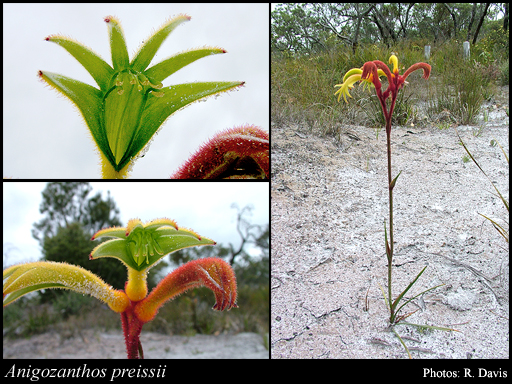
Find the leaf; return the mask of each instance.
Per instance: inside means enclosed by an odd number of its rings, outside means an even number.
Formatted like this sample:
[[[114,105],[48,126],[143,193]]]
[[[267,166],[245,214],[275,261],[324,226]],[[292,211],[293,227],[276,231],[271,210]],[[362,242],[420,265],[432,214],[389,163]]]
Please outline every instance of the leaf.
[[[423,328],[436,330],[447,331],[451,331],[460,332],[460,331],[455,329],[437,326],[426,325],[416,324],[406,322],[402,322],[397,325],[405,325],[414,326],[419,328]]]
[[[503,238],[508,242],[509,242],[509,236],[507,231],[500,225],[493,220],[482,214],[478,213],[480,215],[490,221],[494,227]]]
[[[412,357],[409,351],[409,350],[404,342],[400,336],[392,326],[392,330],[398,338],[400,342],[403,346],[405,349],[409,357],[409,359],[412,359]]]
[[[402,171],[400,171],[398,175],[393,179],[389,186],[389,189],[392,190],[393,190],[394,187],[397,179],[400,175]]]
[[[460,142],[468,154],[483,174],[484,174],[491,184],[496,191],[498,195],[502,201],[507,210],[508,212],[509,210],[509,204],[501,194],[497,188],[489,177],[480,166],[476,160],[469,151],[464,143],[460,137],[457,130],[455,129]],[[508,158],[505,154],[506,159],[507,157],[507,161],[508,163]]]
[[[388,242],[386,225],[384,220],[385,234],[385,241],[386,253],[388,261],[389,266],[391,266],[392,260],[392,252]]]
[[[397,305],[400,301],[402,298],[407,292],[414,284],[418,279],[427,267],[428,266],[425,266],[416,277],[407,287],[395,300],[392,305],[392,308],[395,309]],[[399,311],[396,311],[395,314],[396,317],[396,313]]]

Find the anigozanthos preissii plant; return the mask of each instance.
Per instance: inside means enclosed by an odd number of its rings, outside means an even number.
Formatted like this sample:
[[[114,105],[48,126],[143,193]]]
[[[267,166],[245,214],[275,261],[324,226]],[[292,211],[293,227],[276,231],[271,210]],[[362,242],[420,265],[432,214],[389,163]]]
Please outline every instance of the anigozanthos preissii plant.
[[[143,358],[143,350],[140,341],[142,326],[153,319],[162,305],[167,301],[190,289],[201,286],[205,286],[214,292],[216,301],[213,309],[222,311],[236,307],[237,291],[236,277],[230,265],[220,258],[205,258],[188,262],[167,275],[148,295],[147,272],[169,253],[188,247],[217,244],[212,240],[203,237],[190,230],[178,227],[172,219],[157,219],[144,224],[139,219],[129,220],[127,227],[116,227],[100,230],[91,239],[112,238],[95,247],[90,256],[91,260],[106,257],[118,258],[128,269],[128,277],[124,290],[117,290],[108,285],[99,277],[83,268],[65,263],[47,262],[36,262],[17,265],[6,268],[3,273],[3,303],[4,307],[26,294],[37,290],[53,288],[69,289],[84,294],[88,294],[106,303],[114,311],[121,314],[122,326],[124,334],[128,358]]]
[[[44,71],[38,71],[39,78],[72,101],[81,113],[100,154],[103,178],[126,178],[136,159],[147,151],[148,144],[169,116],[193,102],[243,86],[244,81],[226,82],[199,82],[173,85],[164,87],[162,81],[185,66],[201,58],[212,55],[227,53],[224,49],[216,47],[204,47],[179,53],[151,67],[147,68],[162,43],[177,26],[191,19],[189,16],[181,14],[166,22],[142,44],[135,56],[130,61],[123,31],[117,19],[111,16],[104,17],[108,27],[112,61],[112,66],[87,47],[67,37],[58,35],[50,35],[44,39],[59,45],[68,51],[91,75],[97,84],[99,89],[79,81],[57,74]],[[218,157],[222,158],[224,154],[220,153]]]
[[[385,221],[384,224],[385,246],[388,264],[388,296],[382,291],[390,313],[389,324],[394,325],[400,322],[404,324],[403,320],[414,313],[398,316],[399,311],[413,299],[429,291],[439,287],[440,285],[430,288],[405,301],[402,305],[398,306],[406,294],[426,269],[425,266],[416,277],[393,302],[392,295],[392,266],[394,246],[393,233],[393,189],[401,172],[394,178],[392,178],[391,167],[391,143],[390,138],[392,127],[392,117],[398,93],[406,83],[407,77],[413,72],[419,69],[423,69],[423,78],[428,79],[431,72],[431,65],[424,63],[415,63],[403,75],[399,75],[398,64],[398,57],[392,54],[388,62],[394,66],[392,72],[386,64],[378,60],[366,62],[362,68],[353,68],[346,73],[343,79],[343,83],[334,86],[341,88],[334,93],[338,95],[338,102],[342,96],[348,104],[346,96],[351,97],[349,92],[357,82],[362,82],[363,86],[374,87],[382,109],[386,123],[387,155],[389,206],[389,240]],[[387,77],[388,87],[384,90],[379,77]],[[429,326],[420,326],[435,329],[450,330],[446,328]],[[410,357],[410,353],[400,337],[395,331]]]

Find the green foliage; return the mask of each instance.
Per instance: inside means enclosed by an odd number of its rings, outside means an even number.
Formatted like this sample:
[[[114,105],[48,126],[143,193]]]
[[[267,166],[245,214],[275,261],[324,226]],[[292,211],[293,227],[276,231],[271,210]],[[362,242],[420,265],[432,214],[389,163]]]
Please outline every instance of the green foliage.
[[[481,52],[485,52],[489,54],[491,58],[497,57],[509,52],[509,30],[505,31],[503,29],[501,23],[491,22],[489,29],[483,38],[478,41],[474,48]]]
[[[451,116],[455,118],[458,123],[467,125],[475,122],[481,108],[482,104],[486,98],[486,89],[488,89],[490,83],[479,65],[473,61],[469,60],[465,61],[463,60],[457,64],[452,63],[452,71],[447,71],[440,77],[435,80],[435,89],[433,99],[430,100],[431,104],[430,111],[431,114],[439,113],[444,110],[450,111]]]
[[[507,57],[507,60],[503,61],[503,62],[500,66],[499,72],[500,72],[499,78],[500,80],[500,85],[509,85],[509,60]]]
[[[40,206],[40,213],[46,216],[37,223],[33,224],[32,236],[42,244],[46,237],[51,237],[55,235],[60,228],[74,222],[81,223],[85,231],[90,234],[90,238],[95,232],[106,227],[116,226],[120,226],[119,210],[110,195],[104,201],[99,191],[94,197],[87,198],[93,188],[86,182],[50,182],[42,193],[43,200]]]
[[[374,44],[385,45],[390,49],[402,40],[415,40],[414,52],[422,54],[424,45],[441,44],[452,39],[463,41],[468,39],[472,40],[476,33],[486,4],[478,3],[475,8],[469,3],[297,3],[278,4],[271,14],[271,52],[287,52],[293,55],[315,54],[328,50],[336,52],[345,48],[353,49]],[[503,20],[494,20],[502,9],[502,4],[492,3],[488,9],[484,21],[477,37],[477,41],[487,38],[484,42],[489,52],[499,50],[503,56],[505,47],[508,55],[508,36],[503,33]]]

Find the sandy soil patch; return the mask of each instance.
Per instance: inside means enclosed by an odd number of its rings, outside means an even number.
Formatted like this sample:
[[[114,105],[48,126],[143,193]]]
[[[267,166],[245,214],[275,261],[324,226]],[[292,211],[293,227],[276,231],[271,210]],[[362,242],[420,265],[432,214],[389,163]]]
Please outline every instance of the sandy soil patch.
[[[141,339],[145,359],[222,359],[226,358],[235,359],[269,359],[269,352],[265,347],[261,336],[254,333],[241,333],[234,335],[197,335],[192,337],[180,336],[172,336],[151,332],[142,332]],[[75,335],[67,337],[54,332],[49,332],[34,336],[29,339],[4,340],[3,351],[3,358],[30,359],[46,358],[51,359],[126,359],[126,354],[123,334],[117,331],[103,332],[93,329],[80,331]]]
[[[378,285],[387,286],[387,264],[384,248],[384,219],[388,219],[386,140],[384,131],[376,138],[374,130],[358,126],[348,127],[341,143],[333,139],[316,137],[295,125],[272,126],[271,231],[272,240],[271,277],[271,358],[406,358],[407,354],[394,334],[386,330],[388,313]],[[426,331],[422,333],[410,326],[397,327],[415,358],[489,358],[509,358],[509,261],[508,244],[479,213],[508,223],[508,214],[489,182],[472,161],[463,163],[465,151],[459,144],[453,128],[442,130],[433,126],[428,128],[396,127],[392,133],[392,176],[403,170],[394,189],[395,248],[392,295],[397,296],[424,266],[429,266],[410,293],[418,292],[439,284],[446,284],[414,301],[407,306],[408,311],[419,310],[407,320],[413,323],[453,327],[461,332]],[[490,145],[496,139],[509,152],[509,118],[502,110],[493,115],[480,136],[473,135],[477,127],[465,126],[456,127],[462,138],[475,157],[507,200],[509,195],[509,167],[499,147]],[[369,309],[365,311],[367,291]]]

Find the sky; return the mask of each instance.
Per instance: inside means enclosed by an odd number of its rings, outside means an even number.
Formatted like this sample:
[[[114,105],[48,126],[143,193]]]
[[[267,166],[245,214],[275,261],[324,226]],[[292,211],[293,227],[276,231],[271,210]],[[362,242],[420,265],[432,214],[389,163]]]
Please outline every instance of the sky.
[[[106,199],[108,190],[120,211],[120,219],[125,225],[129,219],[139,218],[144,222],[159,218],[166,217],[175,220],[179,226],[191,229],[200,235],[207,237],[225,245],[232,243],[235,248],[240,245],[240,237],[236,230],[236,219],[238,211],[230,206],[235,202],[240,209],[250,204],[254,207],[251,216],[243,216],[253,224],[265,225],[269,223],[269,182],[136,182],[124,181],[122,182],[91,182],[92,190],[88,196],[93,198],[100,190],[104,199]],[[3,181],[3,261],[4,267],[17,263],[35,261],[41,258],[39,243],[32,237],[31,232],[34,223],[40,221],[43,217],[39,212],[39,207],[42,201],[42,191],[46,188],[47,182],[27,182]]]
[[[246,81],[245,87],[191,105],[171,116],[154,138],[146,155],[137,161],[130,176],[134,178],[167,178],[209,138],[221,130],[251,123],[269,132],[269,4],[175,4],[3,4],[3,78],[4,82],[3,93],[3,177],[45,179],[60,178],[101,178],[99,158],[95,145],[79,112],[69,100],[38,80],[37,70],[54,72],[98,87],[88,72],[62,47],[44,40],[48,35],[57,34],[68,36],[89,47],[111,65],[111,60],[107,29],[103,18],[112,14],[119,19],[125,33],[130,59],[144,40],[170,17],[182,13],[188,14],[192,19],[176,28],[162,44],[150,66],[182,51],[207,45],[224,48],[228,53],[205,57],[187,66],[163,81],[164,86],[200,81]]]

